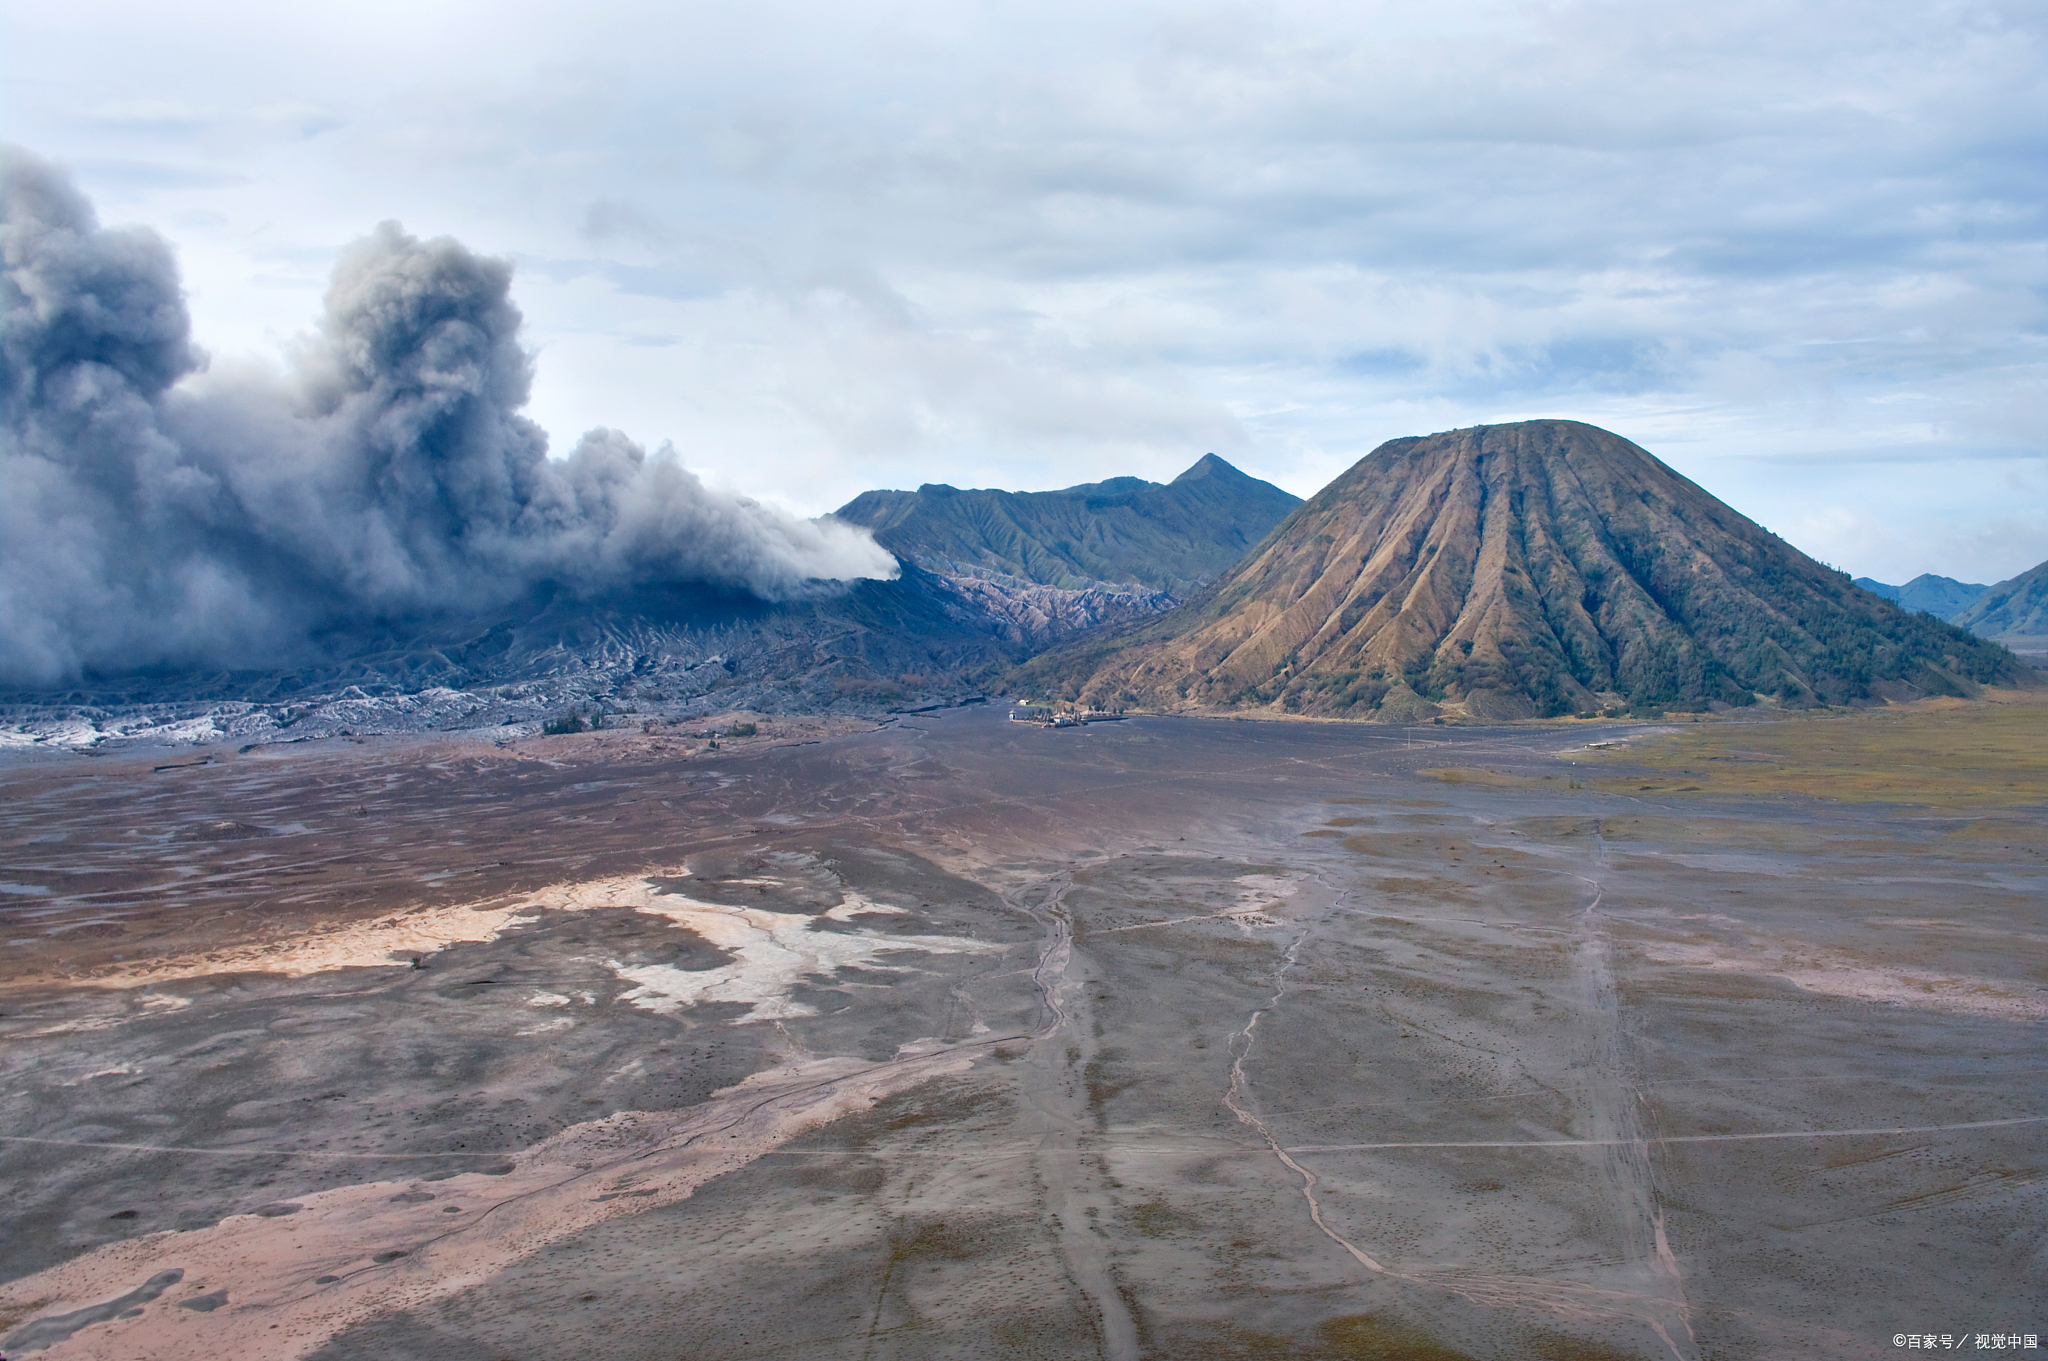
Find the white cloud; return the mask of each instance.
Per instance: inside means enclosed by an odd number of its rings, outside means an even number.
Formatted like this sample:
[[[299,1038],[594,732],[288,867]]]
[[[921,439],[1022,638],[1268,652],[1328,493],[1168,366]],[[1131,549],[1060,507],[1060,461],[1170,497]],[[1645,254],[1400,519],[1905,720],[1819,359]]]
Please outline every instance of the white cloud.
[[[9,0],[15,136],[78,167],[109,221],[148,220],[179,244],[201,339],[218,353],[267,348],[312,322],[306,287],[335,247],[386,216],[522,261],[517,293],[542,352],[534,408],[561,450],[596,423],[677,446],[742,487],[824,509],[866,486],[938,480],[1041,487],[1119,472],[1169,476],[1209,448],[1304,492],[1386,438],[1513,415],[1564,414],[1609,423],[1766,523],[1789,525],[1815,504],[1863,517],[1864,571],[1977,570],[2027,552],[2048,493],[1953,467],[2043,455],[2048,234],[2037,196],[2048,111],[2044,18],[2037,5],[1803,1],[1675,8],[1613,3],[952,5],[366,7],[98,6],[78,14]]]

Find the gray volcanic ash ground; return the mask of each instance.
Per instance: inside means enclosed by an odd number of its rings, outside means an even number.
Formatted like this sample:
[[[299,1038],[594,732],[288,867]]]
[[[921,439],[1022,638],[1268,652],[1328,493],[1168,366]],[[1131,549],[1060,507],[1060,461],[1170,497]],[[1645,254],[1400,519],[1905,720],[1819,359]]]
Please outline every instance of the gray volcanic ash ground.
[[[1426,729],[1151,718],[1045,731],[983,706],[706,752],[626,731],[511,742],[405,736],[187,757],[20,755],[0,775],[7,948],[0,974],[1,1349],[10,1357],[544,1358],[1869,1357],[1900,1332],[2039,1332],[2048,1111],[2039,1094],[2048,955],[2039,861],[2013,819],[1781,798],[1660,800],[1578,788],[1568,750],[1609,730]],[[1498,771],[1498,784],[1433,778],[1442,767]]]

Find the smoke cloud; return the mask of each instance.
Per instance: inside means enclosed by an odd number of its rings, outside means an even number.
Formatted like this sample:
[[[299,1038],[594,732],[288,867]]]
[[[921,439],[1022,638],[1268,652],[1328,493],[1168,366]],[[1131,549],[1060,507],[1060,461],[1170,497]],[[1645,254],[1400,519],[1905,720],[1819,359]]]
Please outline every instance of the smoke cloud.
[[[704,486],[666,445],[652,454],[613,429],[591,430],[565,460],[550,459],[545,433],[522,414],[533,372],[510,295],[511,267],[445,238],[421,242],[387,222],[338,260],[321,324],[282,376],[245,373],[186,384],[208,361],[194,344],[171,250],[153,231],[99,228],[92,207],[59,170],[16,148],[0,152],[0,684],[39,686],[138,667],[259,666],[313,653],[316,634],[357,623],[487,613],[548,582],[583,594],[655,581],[704,581],[783,601],[850,578],[894,577],[897,565],[863,530],[831,519],[806,520]]]

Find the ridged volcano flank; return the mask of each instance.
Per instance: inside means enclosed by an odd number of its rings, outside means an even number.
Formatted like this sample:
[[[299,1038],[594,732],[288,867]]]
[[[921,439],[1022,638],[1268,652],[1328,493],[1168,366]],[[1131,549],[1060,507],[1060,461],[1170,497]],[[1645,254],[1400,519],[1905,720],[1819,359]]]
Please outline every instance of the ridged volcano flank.
[[[1585,712],[1627,704],[1643,709],[1751,703],[1758,692],[1802,704],[1961,691],[1981,682],[2026,683],[2023,667],[2008,653],[1952,627],[1910,615],[1791,548],[1623,438],[1579,422],[1535,421],[1391,440],[1304,504],[1200,598],[1140,632],[1079,645],[1030,664],[1024,674],[1091,703],[1116,706],[1268,706],[1308,714],[1410,720],[1448,704],[1485,719]]]

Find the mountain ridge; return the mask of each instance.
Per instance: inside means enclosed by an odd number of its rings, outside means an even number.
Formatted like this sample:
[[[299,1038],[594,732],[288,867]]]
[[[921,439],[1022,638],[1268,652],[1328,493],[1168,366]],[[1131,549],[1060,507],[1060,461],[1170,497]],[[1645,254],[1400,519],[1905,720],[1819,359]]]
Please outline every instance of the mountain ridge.
[[[1570,422],[1535,422],[1392,440],[1269,528],[1180,608],[1169,591],[1072,576],[1077,560],[1109,562],[1158,538],[1208,534],[1193,546],[1213,561],[1250,536],[1286,495],[1209,455],[1167,485],[1120,477],[1052,493],[876,492],[855,500],[885,509],[945,507],[954,499],[1029,512],[996,522],[1047,551],[1037,568],[1066,586],[1002,571],[1000,554],[948,570],[941,554],[905,551],[899,580],[825,584],[801,599],[771,602],[734,589],[677,581],[594,595],[547,585],[493,616],[371,620],[320,638],[320,655],[258,671],[154,671],[89,676],[48,690],[0,692],[0,703],[40,708],[238,699],[280,706],[345,686],[387,696],[463,690],[485,706],[515,690],[571,703],[635,695],[667,713],[744,706],[770,711],[873,706],[970,693],[1005,673],[1109,705],[1251,707],[1392,721],[1451,712],[1478,718],[1750,702],[1761,674],[1739,654],[1779,657],[1772,696],[1795,704],[1964,692],[1986,680],[2014,680],[2009,653],[1875,599],[1749,522],[1620,437]],[[1803,582],[1803,605],[1710,610],[1690,621],[1669,574],[1689,561],[1685,526],[1732,528],[1752,566]],[[1499,512],[1559,496],[1544,476],[1501,477],[1514,440],[1582,445],[1579,474],[1621,455],[1639,484],[1589,500],[1584,476],[1565,517]],[[1098,535],[1099,557],[1060,553],[1032,536],[1108,509],[1116,532]],[[1445,458],[1446,441],[1474,446],[1448,461],[1419,501],[1380,474],[1395,462]],[[1377,612],[1398,626],[1371,649],[1330,647]],[[1740,635],[1744,613],[1784,625],[1719,649],[1694,626]],[[1219,648],[1216,627],[1241,607],[1260,618],[1248,628]],[[1383,520],[1381,542],[1338,549],[1338,530],[1356,540],[1362,518]],[[1130,658],[1208,630],[1197,653]],[[1601,548],[1598,561],[1557,550],[1573,537]],[[898,544],[916,543],[917,516],[897,516]],[[1355,579],[1376,561],[1383,580],[1361,594]],[[1446,530],[1462,515],[1469,543]],[[1285,600],[1255,599],[1277,583]],[[1390,594],[1415,611],[1382,608]]]
[[[1070,589],[1137,587],[1183,597],[1233,564],[1300,502],[1284,490],[1250,476],[1210,452],[1168,484],[1125,476],[1046,492],[1014,492],[926,483],[915,491],[868,491],[833,512],[838,518],[869,528],[883,547],[930,570],[951,575],[993,575]]]
[[[2006,640],[2031,652],[2048,651],[2048,562],[2044,562],[2023,573],[1987,588],[1982,596],[1955,616],[1951,621],[1982,636]]]
[[[1894,586],[1866,577],[1854,578],[1854,584],[1899,604],[1909,611],[1931,613],[1942,619],[1950,620],[1981,598],[1991,588],[1983,584],[1962,582],[1955,579],[1930,573],[1920,575],[1900,586]]]

